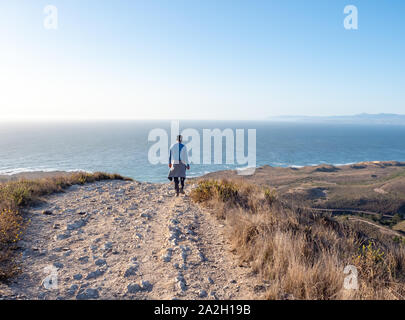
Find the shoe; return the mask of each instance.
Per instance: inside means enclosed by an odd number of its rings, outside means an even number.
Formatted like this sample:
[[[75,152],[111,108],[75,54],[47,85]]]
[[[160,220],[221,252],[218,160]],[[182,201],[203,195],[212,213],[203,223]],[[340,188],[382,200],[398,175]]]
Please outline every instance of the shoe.
[[[186,194],[185,193],[182,187],[180,190],[181,195],[182,194]]]

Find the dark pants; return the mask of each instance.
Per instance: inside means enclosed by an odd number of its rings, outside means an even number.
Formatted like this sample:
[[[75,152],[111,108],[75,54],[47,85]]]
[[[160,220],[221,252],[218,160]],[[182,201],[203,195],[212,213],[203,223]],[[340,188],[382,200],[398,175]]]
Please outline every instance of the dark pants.
[[[174,177],[175,189],[178,193],[179,190],[179,177]],[[184,187],[184,182],[186,178],[184,177],[180,177],[181,189],[185,188]]]

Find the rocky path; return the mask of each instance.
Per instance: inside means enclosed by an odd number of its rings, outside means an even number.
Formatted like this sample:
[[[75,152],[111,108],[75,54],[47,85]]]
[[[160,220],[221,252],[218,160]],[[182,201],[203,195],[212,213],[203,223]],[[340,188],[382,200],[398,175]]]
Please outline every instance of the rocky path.
[[[239,266],[237,258],[231,253],[224,232],[225,226],[191,202],[187,194],[176,198],[169,184],[155,184],[119,181],[106,181],[82,186],[73,186],[65,192],[48,197],[45,202],[31,209],[27,215],[31,220],[23,240],[19,242],[23,273],[8,284],[0,284],[0,298],[13,299],[248,299],[259,298],[259,293],[255,293],[260,286],[248,267]]]

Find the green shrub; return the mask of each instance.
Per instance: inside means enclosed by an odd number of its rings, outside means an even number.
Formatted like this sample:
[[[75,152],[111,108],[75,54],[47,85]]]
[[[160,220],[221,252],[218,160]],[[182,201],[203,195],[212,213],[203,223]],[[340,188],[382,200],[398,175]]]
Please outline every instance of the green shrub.
[[[397,213],[398,214],[395,214],[392,218],[393,223],[396,224],[402,221],[401,215]]]
[[[238,187],[233,183],[231,183],[225,180],[220,181],[208,180],[203,180],[199,182],[197,187],[192,191],[191,196],[194,202],[200,203],[211,200],[216,199],[222,202],[237,202],[239,193],[238,192]]]
[[[266,200],[269,205],[272,205],[277,199],[277,194],[275,189],[266,188],[264,191],[264,195]]]

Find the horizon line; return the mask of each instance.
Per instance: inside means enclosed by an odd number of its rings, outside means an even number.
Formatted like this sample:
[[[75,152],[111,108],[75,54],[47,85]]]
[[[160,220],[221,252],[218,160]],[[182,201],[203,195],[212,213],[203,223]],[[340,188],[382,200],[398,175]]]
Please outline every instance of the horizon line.
[[[364,115],[384,115],[405,116],[405,114],[391,113],[365,113],[349,114],[345,114],[337,115],[339,114],[325,115],[296,115],[298,114],[290,115],[286,114],[278,115],[270,115],[265,118],[238,119],[198,118],[155,118],[147,117],[143,118],[127,117],[80,117],[40,116],[26,117],[12,116],[0,117],[0,123],[9,122],[30,122],[53,121],[64,122],[75,121],[79,122],[84,121],[171,121],[175,120],[182,121],[267,121],[273,118],[290,117],[311,117],[315,118],[326,117],[346,117]]]

